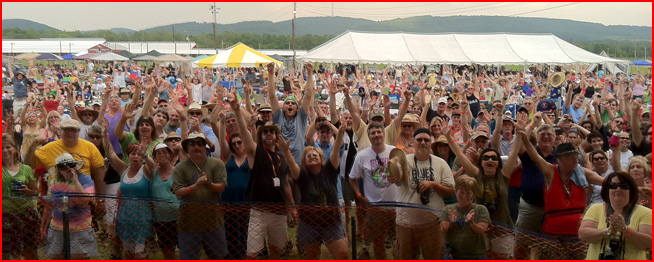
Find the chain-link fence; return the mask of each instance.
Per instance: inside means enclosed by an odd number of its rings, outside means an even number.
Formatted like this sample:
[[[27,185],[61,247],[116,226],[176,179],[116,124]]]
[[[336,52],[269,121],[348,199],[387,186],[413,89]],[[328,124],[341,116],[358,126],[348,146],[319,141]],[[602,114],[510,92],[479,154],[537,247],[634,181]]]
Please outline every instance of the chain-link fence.
[[[251,203],[171,202],[148,199],[101,197],[58,196],[39,198],[3,198],[3,259],[121,259],[367,259],[451,259],[460,243],[450,243],[439,219],[441,212],[414,205],[399,203],[383,203],[372,206],[349,207],[304,205],[293,206]],[[572,237],[556,238],[529,232],[525,233],[492,224],[481,244],[474,247],[475,237],[464,239],[476,252],[481,252],[488,259],[583,259],[588,246]],[[452,223],[452,227],[465,226]]]

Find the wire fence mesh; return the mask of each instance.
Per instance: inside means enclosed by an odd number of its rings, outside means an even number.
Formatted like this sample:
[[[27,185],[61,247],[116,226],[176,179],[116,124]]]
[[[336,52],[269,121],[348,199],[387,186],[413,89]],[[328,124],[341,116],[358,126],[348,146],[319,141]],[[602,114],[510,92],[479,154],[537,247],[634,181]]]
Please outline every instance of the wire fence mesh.
[[[380,203],[376,205],[354,207],[302,205],[293,206],[259,203],[172,202],[153,199],[74,196],[66,197],[44,197],[39,199],[22,197],[3,198],[3,206],[12,205],[12,209],[3,209],[3,259],[78,259],[87,258],[99,260],[118,259],[367,259],[452,259],[453,247],[439,221],[440,211],[427,209],[418,205],[399,203]],[[484,236],[485,245],[478,251],[485,252],[487,259],[584,259],[588,245],[571,236],[554,237],[531,232],[521,232],[493,223]],[[296,209],[299,219],[295,220],[293,214]]]

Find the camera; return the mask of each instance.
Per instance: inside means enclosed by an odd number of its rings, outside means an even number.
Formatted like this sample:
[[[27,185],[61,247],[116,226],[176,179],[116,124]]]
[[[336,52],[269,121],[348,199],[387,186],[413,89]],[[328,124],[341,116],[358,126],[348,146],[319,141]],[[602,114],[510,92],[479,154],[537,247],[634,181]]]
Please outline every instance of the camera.
[[[497,211],[498,207],[497,203],[494,201],[486,201],[482,203],[487,209],[490,214],[495,213],[493,212]]]
[[[622,241],[621,237],[617,235],[611,235],[610,238],[608,245],[605,247],[604,252],[600,253],[599,258],[599,260],[618,260],[622,259],[621,257]]]
[[[430,192],[429,190],[425,190],[425,191],[421,193],[420,198],[420,200],[423,205],[427,205],[430,201],[429,196],[430,196]]]
[[[13,187],[12,191],[15,193],[17,193],[22,189],[24,185],[23,181],[19,181],[16,180],[12,181]]]

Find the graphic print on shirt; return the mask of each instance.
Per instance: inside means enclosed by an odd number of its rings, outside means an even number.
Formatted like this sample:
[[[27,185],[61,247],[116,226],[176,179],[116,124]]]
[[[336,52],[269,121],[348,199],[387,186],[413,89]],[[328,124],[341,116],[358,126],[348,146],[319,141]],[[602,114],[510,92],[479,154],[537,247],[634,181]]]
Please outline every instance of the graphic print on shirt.
[[[411,171],[411,188],[417,188],[419,184],[423,181],[435,181],[435,178],[433,168],[429,167],[431,168],[412,168]]]
[[[389,170],[387,166],[389,158],[380,158],[380,159],[384,165],[380,166],[377,159],[370,159],[370,163],[372,174],[370,178],[372,181],[374,186],[378,188],[386,188],[392,184],[387,180],[389,174]]]

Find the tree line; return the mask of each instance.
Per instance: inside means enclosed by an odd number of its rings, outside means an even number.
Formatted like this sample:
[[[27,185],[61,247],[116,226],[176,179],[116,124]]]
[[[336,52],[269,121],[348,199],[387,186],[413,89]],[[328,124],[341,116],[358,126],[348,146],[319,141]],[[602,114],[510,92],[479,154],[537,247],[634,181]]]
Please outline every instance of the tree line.
[[[186,41],[187,35],[182,32],[173,33],[168,31],[162,30],[147,32],[143,31],[131,32],[115,32],[108,30],[99,30],[90,32],[47,30],[36,31],[32,29],[25,30],[17,28],[2,29],[2,39],[27,39],[50,38],[103,38],[109,41]],[[628,40],[607,40],[591,42],[566,40],[588,51],[598,54],[602,51],[606,51],[612,57],[631,60],[644,58],[652,59],[651,41],[638,40]],[[292,36],[284,35],[249,33],[241,33],[225,31],[216,35],[216,48],[226,48],[240,42],[256,49],[291,49]],[[309,50],[322,44],[336,36],[332,35],[322,35],[306,34],[301,36],[296,36],[295,48],[301,50]],[[212,32],[195,35],[188,35],[190,41],[196,42],[198,48],[214,48],[214,40]]]

